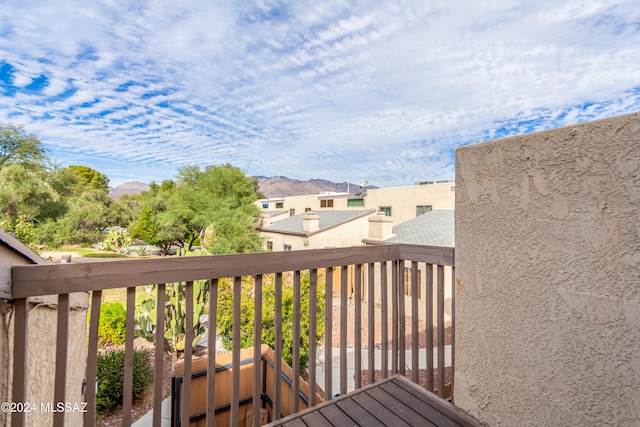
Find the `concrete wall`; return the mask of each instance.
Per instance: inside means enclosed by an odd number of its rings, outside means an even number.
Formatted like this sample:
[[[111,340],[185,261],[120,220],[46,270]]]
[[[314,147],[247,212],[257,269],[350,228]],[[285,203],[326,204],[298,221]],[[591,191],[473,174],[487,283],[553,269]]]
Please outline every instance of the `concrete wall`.
[[[640,113],[517,137],[458,148],[456,171],[456,337],[455,404],[491,425],[515,426],[582,425],[640,425]]]

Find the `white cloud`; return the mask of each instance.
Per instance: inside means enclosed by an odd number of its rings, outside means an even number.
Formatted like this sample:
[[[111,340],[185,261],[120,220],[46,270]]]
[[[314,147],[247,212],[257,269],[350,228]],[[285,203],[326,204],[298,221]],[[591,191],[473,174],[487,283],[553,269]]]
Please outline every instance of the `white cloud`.
[[[632,0],[589,3],[575,1],[507,2],[492,4],[456,1],[436,5],[417,0],[399,2],[241,2],[151,1],[135,3],[58,0],[35,4],[10,0],[0,9],[0,47],[4,61],[12,67],[11,82],[0,81],[0,120],[17,121],[38,134],[66,162],[84,162],[99,170],[102,164],[115,182],[130,176],[132,167],[151,179],[170,178],[178,167],[193,163],[234,163],[250,174],[343,180],[365,178],[376,185],[399,185],[419,180],[453,178],[453,147],[511,132],[527,132],[640,109],[640,27],[640,12]],[[39,92],[25,89],[43,75],[48,82]]]

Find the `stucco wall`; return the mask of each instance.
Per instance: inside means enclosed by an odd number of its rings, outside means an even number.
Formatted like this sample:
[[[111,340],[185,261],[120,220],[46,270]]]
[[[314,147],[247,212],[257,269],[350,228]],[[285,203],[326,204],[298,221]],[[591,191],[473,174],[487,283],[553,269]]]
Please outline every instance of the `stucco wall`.
[[[491,425],[517,426],[582,425],[640,425],[640,113],[459,148],[456,157],[456,273],[458,280],[456,299],[456,351],[455,404]]]

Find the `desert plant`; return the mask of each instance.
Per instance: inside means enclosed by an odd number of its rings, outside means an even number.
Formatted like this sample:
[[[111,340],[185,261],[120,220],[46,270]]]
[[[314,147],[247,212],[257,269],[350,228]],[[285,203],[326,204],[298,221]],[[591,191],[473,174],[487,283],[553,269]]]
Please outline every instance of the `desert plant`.
[[[126,229],[122,228],[112,228],[108,233],[102,244],[102,249],[108,251],[118,251],[124,247],[128,246],[132,244],[132,240],[128,233]]]
[[[97,375],[98,387],[96,397],[96,409],[98,413],[104,413],[123,404],[123,397],[124,361],[125,351],[120,349],[110,351],[98,354],[97,365]],[[133,399],[136,400],[142,396],[153,381],[153,374],[151,364],[151,356],[149,352],[140,350],[134,350],[133,359]]]
[[[144,256],[148,255],[149,251],[148,252],[147,246],[141,246],[135,250],[135,254],[138,256]]]
[[[102,303],[100,307],[100,314],[98,330],[98,335],[101,343],[120,344],[124,343],[126,335],[126,310],[120,302]]]
[[[181,351],[184,350],[186,330],[186,282],[168,283],[165,289],[166,304],[164,317],[165,321],[164,330],[165,348]],[[138,294],[136,300],[136,334],[152,343],[155,339],[157,304],[156,299],[157,285],[145,286],[145,291]],[[197,343],[205,332],[205,328],[200,322],[200,318],[205,311],[209,288],[209,281],[202,280],[193,282],[193,293],[194,299],[193,304],[194,316],[193,329],[195,338],[193,344]],[[207,255],[207,250],[191,251],[182,250],[177,255],[182,256]]]

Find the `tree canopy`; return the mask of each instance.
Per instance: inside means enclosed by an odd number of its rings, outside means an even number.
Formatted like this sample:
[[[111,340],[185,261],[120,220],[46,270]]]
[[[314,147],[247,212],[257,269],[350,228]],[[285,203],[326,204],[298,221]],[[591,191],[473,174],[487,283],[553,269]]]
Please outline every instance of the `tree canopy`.
[[[45,153],[39,138],[32,134],[27,133],[21,126],[9,123],[7,124],[0,124],[0,169],[11,164],[40,164],[45,158]]]

